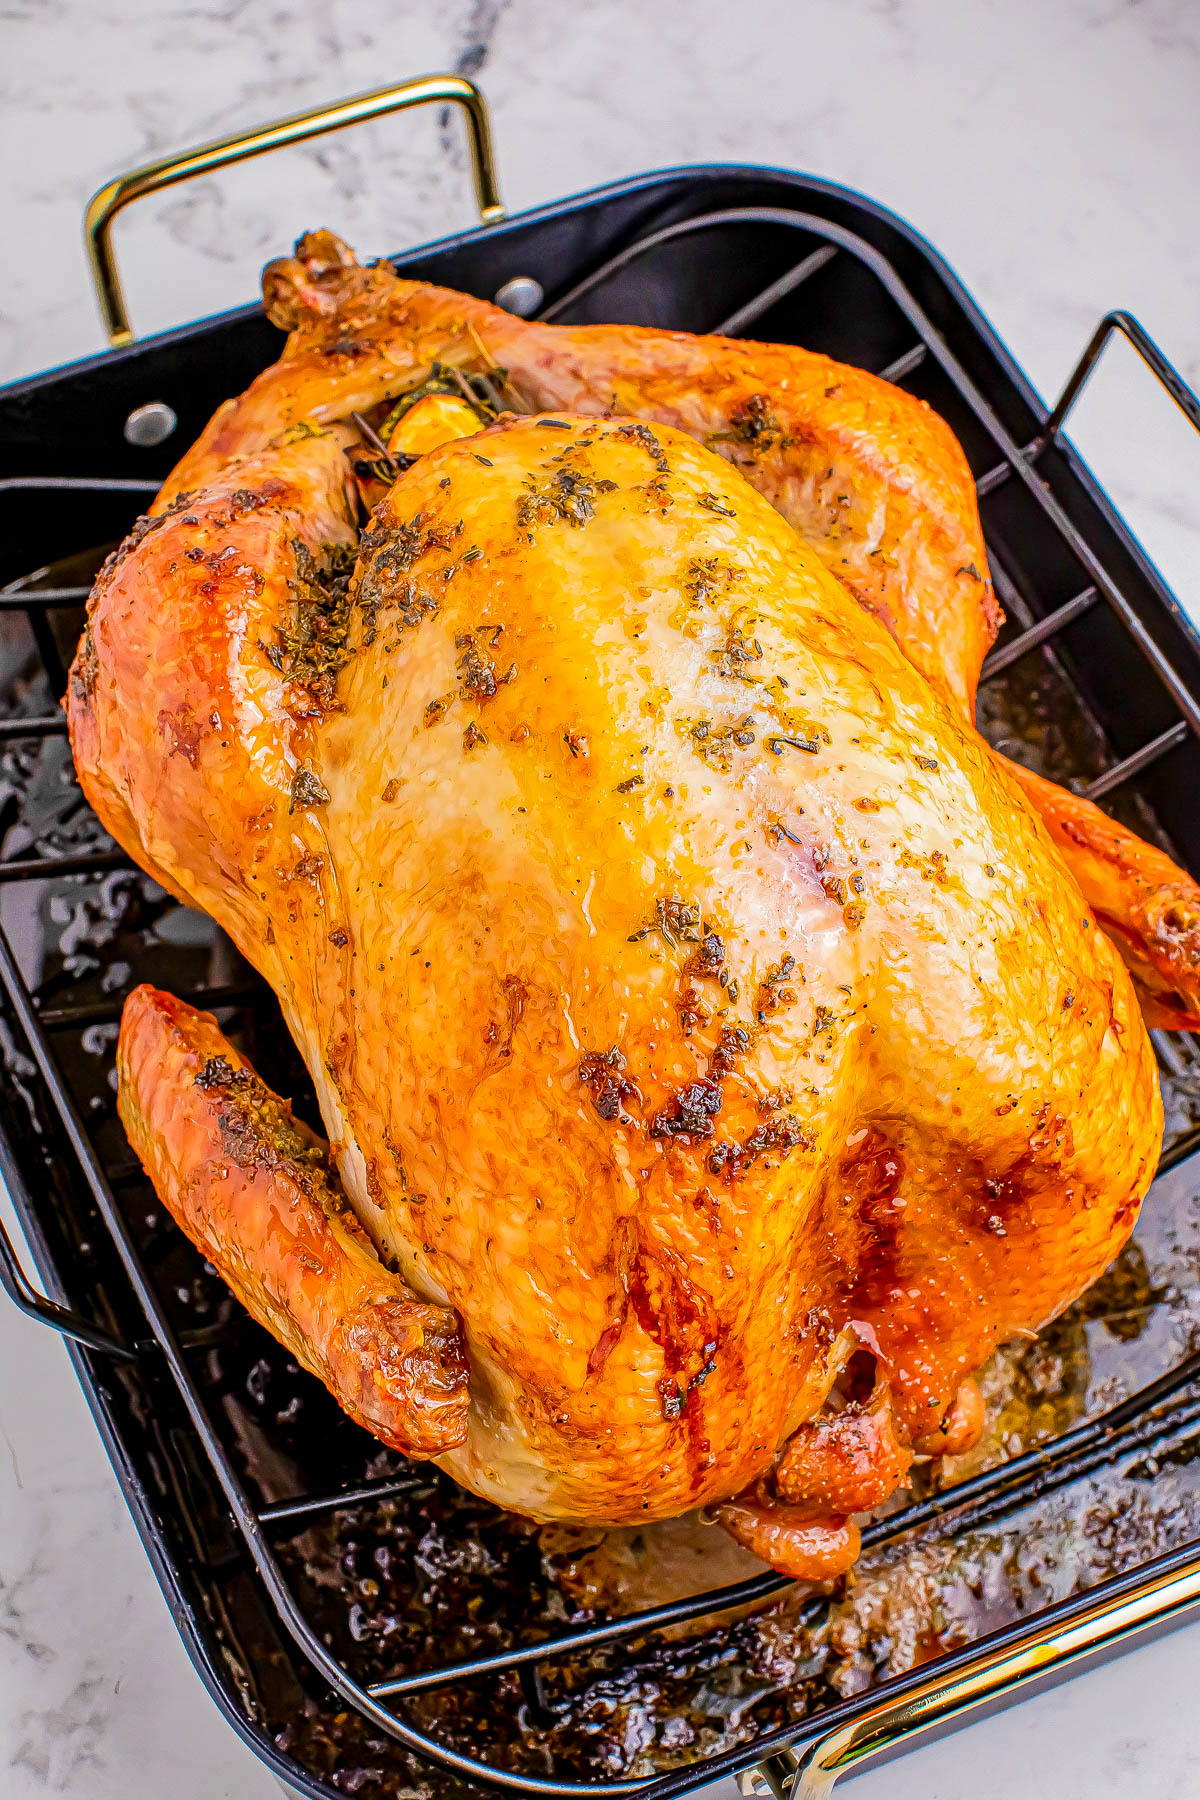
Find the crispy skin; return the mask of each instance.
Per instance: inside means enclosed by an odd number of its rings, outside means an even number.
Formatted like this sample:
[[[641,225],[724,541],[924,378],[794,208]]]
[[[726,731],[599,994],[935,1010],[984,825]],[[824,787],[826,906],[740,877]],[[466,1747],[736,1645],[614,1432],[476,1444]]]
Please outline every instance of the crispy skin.
[[[718,1520],[736,1541],[781,1572],[798,1580],[822,1582],[842,1574],[857,1558],[861,1544],[858,1525],[847,1518],[815,1516],[807,1506],[794,1507],[775,1498],[751,1492],[714,1509]]]
[[[395,1449],[423,1458],[445,1452],[463,1440],[466,1431],[467,1377],[459,1321],[447,1308],[423,1302],[382,1265],[327,1167],[327,1148],[290,1115],[225,1039],[213,1017],[144,985],[132,991],[125,1004],[118,1053],[118,1107],[123,1124],[159,1195],[202,1254],[214,1263],[247,1309],[326,1385],[349,1415]]]
[[[914,1440],[913,1448],[917,1453],[935,1456],[957,1456],[975,1447],[981,1437],[986,1421],[985,1400],[979,1383],[973,1376],[961,1385],[951,1407],[935,1427]]]
[[[841,1573],[858,1554],[861,1539],[852,1515],[870,1511],[907,1484],[913,1453],[907,1427],[893,1412],[888,1383],[878,1382],[868,1404],[853,1403],[800,1425],[783,1449],[773,1471],[717,1510],[717,1516],[735,1540],[781,1570],[799,1579],[821,1581]]]
[[[163,491],[166,496],[210,478],[229,458],[266,445],[286,421],[345,419],[422,381],[435,361],[465,367],[505,366],[515,405],[533,410],[563,406],[585,414],[618,413],[682,428],[726,457],[782,512],[806,544],[886,626],[911,660],[966,719],[973,719],[977,677],[1001,618],[992,592],[971,473],[952,433],[928,405],[871,375],[798,348],[617,326],[557,327],[522,321],[473,297],[397,278],[387,263],[363,269],[336,236],[314,231],[264,273],[264,295],[273,320],[291,333],[283,358],[219,411]],[[1089,899],[1102,893],[1104,922],[1146,998],[1151,1023],[1200,1029],[1200,947],[1194,927],[1172,922],[1195,917],[1197,886],[1178,866],[1076,796],[1010,768],[1046,821],[1060,852]],[[1149,917],[1147,880],[1156,894]]]
[[[142,538],[99,583],[69,702],[72,736],[83,785],[112,830],[150,870],[218,919],[276,989],[315,1082],[350,1203],[415,1292],[462,1315],[472,1378],[467,1441],[438,1461],[474,1490],[533,1516],[610,1523],[660,1517],[746,1493],[824,1400],[850,1340],[876,1353],[902,1433],[924,1433],[1000,1339],[1038,1326],[1093,1280],[1126,1238],[1155,1164],[1162,1126],[1153,1058],[1125,971],[1017,789],[875,622],[730,464],[675,431],[559,417],[516,419],[428,454],[394,486],[365,536],[335,696],[315,703],[322,672],[293,659],[298,518],[316,546],[347,531],[334,439],[304,434],[235,467]]]
[[[838,1413],[799,1427],[784,1452],[774,1473],[775,1490],[784,1501],[811,1505],[816,1511],[846,1515],[870,1510],[906,1483],[913,1453],[907,1441],[898,1433],[885,1386],[875,1396],[870,1406],[851,1406]]]

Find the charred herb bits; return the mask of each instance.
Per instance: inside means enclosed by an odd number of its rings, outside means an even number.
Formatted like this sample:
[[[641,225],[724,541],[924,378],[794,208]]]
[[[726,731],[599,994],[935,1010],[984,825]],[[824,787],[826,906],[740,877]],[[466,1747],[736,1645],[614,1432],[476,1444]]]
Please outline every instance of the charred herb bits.
[[[580,1080],[590,1093],[593,1107],[598,1117],[605,1121],[631,1125],[635,1122],[627,1111],[627,1104],[631,1099],[641,1103],[641,1095],[636,1083],[626,1077],[626,1059],[618,1048],[614,1046],[606,1053],[588,1053],[581,1060],[577,1071]]]
[[[328,804],[330,797],[329,791],[313,770],[300,766],[295,770],[290,791],[289,813],[294,813],[299,809],[308,810]]]
[[[504,630],[503,625],[482,625],[472,631],[456,634],[453,644],[458,655],[457,668],[461,697],[483,704],[492,699],[501,687],[516,680],[517,668],[514,661],[501,671],[495,655]]]

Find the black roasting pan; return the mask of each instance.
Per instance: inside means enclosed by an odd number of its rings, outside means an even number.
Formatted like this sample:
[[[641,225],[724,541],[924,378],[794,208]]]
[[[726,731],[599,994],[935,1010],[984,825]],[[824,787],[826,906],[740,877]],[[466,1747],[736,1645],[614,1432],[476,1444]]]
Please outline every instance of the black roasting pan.
[[[271,998],[210,924],[176,906],[114,848],[77,794],[58,706],[90,576],[216,406],[278,354],[280,336],[252,304],[0,389],[0,1165],[28,1248],[0,1241],[0,1278],[16,1304],[61,1332],[161,1587],[197,1670],[231,1724],[280,1779],[307,1796],[444,1794],[496,1784],[527,1794],[644,1793],[657,1800],[739,1772],[747,1789],[785,1795],[800,1764],[845,1771],[1189,1617],[1200,1601],[1200,1066],[1183,1038],[1157,1036],[1169,1122],[1163,1166],[1132,1245],[1092,1293],[1006,1364],[995,1401],[1008,1432],[952,1494],[918,1488],[904,1512],[871,1528],[863,1568],[848,1594],[802,1604],[773,1576],[704,1597],[624,1618],[591,1547],[549,1541],[369,1441],[243,1312],[158,1207],[126,1147],[113,1107],[113,1042],[123,992],[144,978],[215,1007],[277,1087],[313,1104]],[[980,726],[1010,753],[1078,787],[1200,870],[1200,637],[1062,431],[1066,411],[1112,330],[1124,333],[1196,424],[1197,401],[1127,314],[1105,320],[1056,408],[1049,412],[950,269],[913,229],[867,197],[809,175],[719,164],[653,172],[400,254],[401,271],[490,298],[503,291],[577,321],[624,321],[796,342],[900,380],[949,419],[972,465],[1007,624],[981,690]],[[118,204],[181,174],[179,159],[132,189],[115,184],[91,219],[95,255]],[[367,114],[356,101],[258,136],[254,150]],[[481,195],[491,179],[483,102],[470,96]],[[432,81],[420,97],[463,100],[467,84]]]

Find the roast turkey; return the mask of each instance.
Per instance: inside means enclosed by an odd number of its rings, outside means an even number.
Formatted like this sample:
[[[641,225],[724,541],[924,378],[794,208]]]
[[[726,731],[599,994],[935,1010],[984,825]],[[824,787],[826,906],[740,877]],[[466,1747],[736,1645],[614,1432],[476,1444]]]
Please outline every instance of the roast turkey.
[[[793,1575],[828,1577],[854,1559],[859,1515],[904,1483],[914,1452],[961,1446],[979,1426],[971,1375],[1005,1337],[1038,1329],[1102,1271],[1130,1232],[1162,1138],[1154,1058],[1118,936],[1156,1018],[1191,1023],[1197,1005],[1196,888],[1174,865],[1082,803],[1001,763],[971,728],[973,685],[997,621],[968,471],[951,434],[929,409],[876,379],[799,350],[620,328],[531,326],[473,300],[360,267],[325,233],[266,271],[268,305],[293,331],[283,358],[215,419],[97,582],[67,701],[83,788],[109,830],[172,894],[212,915],[273,987],[316,1086],[329,1147],[298,1125],[207,1015],[145,987],[127,1001],[119,1051],[121,1117],[161,1196],[249,1308],[377,1436],[531,1518],[616,1526],[713,1506],[738,1539]]]

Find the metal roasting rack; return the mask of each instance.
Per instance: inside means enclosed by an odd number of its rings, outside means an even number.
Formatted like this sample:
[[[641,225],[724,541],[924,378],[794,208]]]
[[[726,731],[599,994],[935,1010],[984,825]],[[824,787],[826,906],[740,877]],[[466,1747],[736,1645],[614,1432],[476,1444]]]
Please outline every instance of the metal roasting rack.
[[[924,392],[958,431],[973,465],[998,588],[1014,627],[987,659],[984,684],[1047,648],[1105,726],[1114,753],[1079,789],[1095,800],[1135,793],[1194,860],[1200,857],[1200,824],[1188,834],[1186,789],[1200,767],[1200,643],[1074,453],[1064,427],[1111,334],[1121,333],[1198,430],[1200,403],[1135,319],[1120,311],[1103,319],[1057,403],[1047,414],[947,271],[913,233],[859,195],[771,170],[670,171],[502,224],[483,102],[468,82],[440,77],[367,96],[157,165],[102,190],[89,212],[89,244],[116,354],[0,393],[9,475],[0,481],[1,500],[50,562],[51,573],[4,567],[0,614],[25,618],[52,696],[63,692],[69,651],[59,619],[84,603],[89,583],[55,574],[86,546],[118,537],[157,488],[170,460],[116,436],[124,417],[173,381],[170,412],[190,431],[273,354],[273,336],[254,309],[132,346],[108,236],[113,216],[129,199],[210,167],[422,100],[456,101],[470,114],[477,194],[492,225],[403,260],[404,270],[488,294],[553,295],[541,318],[586,321],[614,318],[802,342]],[[416,1467],[321,1492],[256,1503],[232,1460],[196,1363],[229,1326],[181,1331],[121,1197],[141,1172],[97,1139],[71,1078],[68,1046],[80,1033],[116,1025],[120,994],[66,1002],[29,981],[6,922],[0,929],[2,1017],[27,1103],[42,1114],[88,1241],[101,1225],[109,1261],[93,1280],[94,1249],[67,1256],[7,1090],[0,1094],[0,1164],[49,1297],[40,1293],[0,1230],[0,1282],[20,1310],[63,1334],[178,1622],[202,1674],[243,1736],[299,1792],[328,1796],[337,1790],[281,1752],[233,1700],[211,1617],[205,1621],[128,1417],[130,1391],[177,1419],[193,1473],[178,1479],[213,1491],[292,1647],[343,1705],[447,1775],[531,1796],[628,1795],[662,1800],[736,1773],[744,1788],[788,1800],[814,1783],[1109,1650],[1200,1605],[1200,1542],[1190,1544],[788,1727],[657,1778],[580,1781],[565,1772],[522,1773],[468,1754],[407,1720],[402,1703],[419,1694],[512,1674],[533,1720],[543,1712],[546,1665],[783,1593],[792,1584],[772,1574],[476,1656],[360,1682],[309,1619],[279,1560],[278,1543],[343,1509],[371,1507],[428,1483]],[[1096,1418],[865,1528],[868,1549],[950,1514],[957,1528],[1008,1513],[1143,1446],[1200,1438],[1200,1351]],[[94,882],[134,864],[106,845],[0,856],[0,888],[67,877]],[[200,1007],[249,1010],[263,1003],[262,983],[240,977],[176,990]],[[61,711],[0,717],[0,746],[64,735]],[[1195,1126],[1169,1143],[1160,1174],[1200,1149]],[[1159,1035],[1166,1066],[1179,1053]]]

